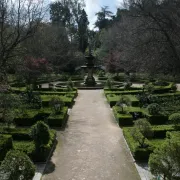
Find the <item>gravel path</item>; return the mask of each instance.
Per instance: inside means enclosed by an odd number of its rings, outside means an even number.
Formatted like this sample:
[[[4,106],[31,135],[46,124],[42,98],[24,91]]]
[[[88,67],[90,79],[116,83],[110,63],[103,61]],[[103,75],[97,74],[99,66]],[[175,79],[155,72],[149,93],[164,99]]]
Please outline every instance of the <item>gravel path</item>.
[[[50,162],[48,164],[44,175],[42,179],[45,180],[141,180],[133,162],[133,160],[127,148],[123,138],[122,131],[115,122],[113,115],[109,107],[103,94],[103,90],[79,90],[79,94],[74,107],[73,108],[69,119],[68,126],[64,132],[58,131],[57,133],[58,139],[58,143],[55,151]]]

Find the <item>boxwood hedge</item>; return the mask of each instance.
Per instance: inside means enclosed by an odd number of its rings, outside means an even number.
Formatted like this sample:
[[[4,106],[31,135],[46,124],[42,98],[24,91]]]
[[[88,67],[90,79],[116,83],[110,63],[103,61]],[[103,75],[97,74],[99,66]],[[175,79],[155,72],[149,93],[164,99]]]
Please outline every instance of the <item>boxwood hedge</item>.
[[[12,149],[12,136],[10,135],[0,135],[0,161],[2,161],[6,155],[7,152],[11,149]]]

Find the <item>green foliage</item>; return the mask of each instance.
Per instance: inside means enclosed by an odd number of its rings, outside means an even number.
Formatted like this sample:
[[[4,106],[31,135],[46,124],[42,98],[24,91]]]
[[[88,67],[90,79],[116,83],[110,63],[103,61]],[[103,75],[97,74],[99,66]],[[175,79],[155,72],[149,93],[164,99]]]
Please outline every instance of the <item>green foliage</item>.
[[[177,85],[174,83],[172,83],[171,88],[173,92],[176,92],[177,90]]]
[[[146,162],[148,160],[150,153],[152,153],[154,148],[155,147],[153,147],[149,145],[149,142],[146,138],[145,142],[146,146],[145,148],[139,147],[139,144],[137,140],[136,142],[132,136],[132,129],[134,128],[123,128],[123,133],[127,142],[132,153],[136,161],[141,161]],[[142,138],[142,134],[139,134],[139,132],[137,132],[141,138]]]
[[[137,141],[139,143],[139,147],[142,148],[147,147],[147,143],[146,145],[145,142],[146,138],[152,137],[153,133],[151,125],[146,119],[138,119],[140,120],[136,120],[134,124],[134,128],[132,128],[131,134],[135,141]]]
[[[169,83],[165,81],[158,80],[152,83],[154,86],[168,86],[169,84]]]
[[[86,49],[88,45],[88,26],[89,22],[87,16],[87,15],[84,9],[81,12],[80,10],[80,14],[78,26],[78,34],[79,46],[79,50],[83,53],[85,53]]]
[[[149,165],[151,173],[154,175],[159,176],[166,180],[174,180],[179,178],[180,166],[180,138],[172,135],[170,135],[170,137],[166,139],[166,140],[160,147],[156,148],[154,152],[150,155],[149,161]]]
[[[114,105],[113,110],[114,114],[119,125],[120,126],[128,126],[133,125],[133,119],[131,114],[127,113],[128,114],[123,113],[122,115],[121,110],[119,111],[121,112],[117,111],[117,107],[115,106]]]
[[[154,90],[154,85],[152,83],[148,83],[143,86],[144,90],[148,92],[150,94],[152,94]]]
[[[23,152],[31,158],[29,159],[33,159],[34,161],[33,157],[35,153],[36,155],[36,149],[35,145],[33,141],[24,141],[20,140],[22,141],[13,141],[13,148],[14,150]]]
[[[165,139],[166,135],[167,132],[171,132],[174,131],[174,127],[171,125],[157,125],[159,126],[155,126],[151,127],[153,128],[154,135],[153,138],[158,139]]]
[[[73,103],[74,99],[74,97],[61,96],[55,95],[57,96],[51,95],[41,95],[42,101],[42,103],[43,107],[47,107],[52,103],[50,103],[52,99],[52,98],[57,97],[58,100],[60,98],[63,102],[65,106],[71,107]],[[63,107],[62,105],[61,108]]]
[[[108,89],[111,89],[113,85],[112,80],[111,78],[108,78],[106,82],[106,87],[107,85]]]
[[[169,116],[169,120],[176,126],[174,127],[178,129],[180,125],[180,113],[175,113]]]
[[[148,120],[152,125],[162,125],[167,123],[168,121],[168,116],[164,115],[159,114],[161,115],[148,115],[150,114],[145,111],[143,111],[143,114]]]
[[[15,112],[13,110],[7,109],[8,110],[4,111],[3,115],[3,119],[5,124],[7,127],[7,128],[11,128],[10,127],[14,122]]]
[[[160,114],[161,110],[161,108],[157,103],[153,103],[153,104],[148,105],[147,109],[150,115],[156,115]]]
[[[124,96],[121,96],[119,100],[116,104],[116,106],[117,106],[121,107],[121,111],[122,115],[124,113],[126,113],[125,108],[126,107],[130,105],[131,103],[128,97]]]
[[[13,145],[14,149],[25,153],[26,154],[35,162],[44,162],[46,161],[53,146],[53,144],[55,141],[56,134],[54,130],[50,130],[50,139],[48,143],[49,144],[43,145],[41,145],[41,146],[37,151],[35,143],[32,141],[13,141]]]
[[[126,83],[125,81],[124,88],[126,90],[130,90],[130,89],[132,85],[133,84],[129,81],[127,81]]]
[[[105,77],[105,72],[101,70],[98,72],[98,77]]]
[[[101,30],[105,28],[109,28],[107,27],[109,26],[111,21],[107,18],[112,16],[112,12],[108,10],[110,8],[107,6],[104,7],[102,7],[100,12],[96,13],[97,19],[97,21],[95,23],[95,27],[98,27],[100,31]]]
[[[3,180],[10,180],[14,179],[19,180],[32,180],[33,177],[35,173],[35,167],[27,155],[22,152],[18,151],[17,151],[12,150],[8,152],[0,167],[0,179]]]
[[[5,134],[9,135],[8,134],[12,136],[13,140],[31,140],[31,138],[29,134],[29,129],[25,128],[4,128],[1,130],[0,128],[0,133]]]
[[[67,112],[68,112],[68,108],[66,107],[65,107],[61,110],[60,114],[51,114],[47,119],[48,121],[48,125],[52,127],[65,127],[67,120],[68,115]]]
[[[69,91],[73,91],[74,84],[71,79],[70,77],[67,82],[67,90]]]
[[[12,136],[10,135],[0,135],[0,160],[1,162],[4,158],[6,154],[12,147]]]
[[[10,127],[10,125],[13,124],[15,115],[16,113],[15,109],[19,104],[19,100],[17,96],[15,95],[4,93],[0,93],[0,108],[2,117],[2,121],[6,124],[9,129]]]
[[[139,147],[142,148],[146,147],[147,145],[146,146],[145,141],[146,139],[144,135],[143,137],[143,135],[138,128],[133,128],[131,132],[132,138],[133,136],[133,139],[139,143]]]
[[[27,86],[26,88],[26,92],[21,94],[21,101],[23,105],[23,106],[27,104],[29,107],[26,108],[31,108],[40,109],[42,106],[42,101],[40,96],[39,93],[35,93],[33,90],[32,86]]]
[[[62,108],[64,107],[64,103],[60,97],[58,96],[53,96],[50,102],[50,105],[52,109],[55,114],[59,114],[60,113]]]
[[[140,120],[136,120],[134,123],[134,127],[138,129],[144,137],[148,138],[153,136],[153,132],[151,124],[145,119],[138,119]]]
[[[49,142],[50,138],[50,133],[48,125],[41,121],[39,121],[34,125],[32,126],[30,131],[30,135],[34,141],[37,149],[36,150],[38,150],[38,147],[39,149],[42,145],[46,145]]]

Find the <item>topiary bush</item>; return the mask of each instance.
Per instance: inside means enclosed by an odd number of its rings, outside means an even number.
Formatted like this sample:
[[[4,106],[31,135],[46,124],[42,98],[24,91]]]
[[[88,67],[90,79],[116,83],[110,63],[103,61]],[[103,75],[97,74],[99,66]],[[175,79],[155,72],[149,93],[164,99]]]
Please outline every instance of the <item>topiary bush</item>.
[[[30,131],[30,135],[34,141],[34,142],[36,146],[36,150],[40,150],[38,149],[43,145],[49,144],[48,143],[50,139],[50,131],[48,125],[46,124],[42,121],[38,121],[36,124],[31,127]]]
[[[58,96],[53,96],[51,100],[50,99],[50,103],[49,103],[51,107],[53,112],[55,113],[53,114],[59,114],[64,106],[64,103],[62,99]]]
[[[134,124],[134,126],[131,131],[131,134],[133,138],[137,143],[138,141],[139,147],[140,148],[145,148],[149,146],[146,142],[146,138],[149,138],[153,136],[153,131],[150,123],[145,119],[138,119],[140,120],[136,120]]]
[[[174,124],[175,128],[178,128],[179,130],[180,126],[180,113],[175,113],[169,116],[169,120]]]
[[[6,155],[7,152],[11,149],[12,149],[12,136],[10,135],[0,135],[0,161],[2,161]]]
[[[122,96],[118,99],[120,100],[116,103],[116,106],[118,106],[122,109],[121,110],[120,112],[123,114],[126,114],[128,112],[125,111],[125,107],[129,106],[131,103],[128,97],[124,96]]]
[[[12,150],[8,152],[0,167],[0,179],[3,180],[13,180],[11,179],[20,180],[32,180],[33,177],[35,173],[35,168],[34,164],[33,164],[28,156],[22,152],[13,150]]]
[[[153,103],[149,105],[148,106],[147,108],[150,115],[156,115],[160,114],[161,108],[157,103]]]
[[[133,84],[129,81],[127,81],[124,85],[124,89],[126,90],[130,90],[130,89],[132,85]]]
[[[154,85],[150,83],[145,83],[147,84],[143,85],[143,89],[146,91],[147,91],[148,94],[152,94],[154,91]]]
[[[67,90],[69,91],[73,91],[74,85],[73,81],[72,81],[70,77],[67,82]]]
[[[112,79],[108,78],[106,82],[106,86],[110,89],[112,89],[113,83],[112,84]]]

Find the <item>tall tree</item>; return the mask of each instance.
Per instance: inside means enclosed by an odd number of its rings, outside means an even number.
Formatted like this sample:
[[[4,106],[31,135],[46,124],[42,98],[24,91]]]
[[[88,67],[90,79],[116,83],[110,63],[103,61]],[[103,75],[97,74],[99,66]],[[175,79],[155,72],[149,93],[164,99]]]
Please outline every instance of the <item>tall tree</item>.
[[[68,33],[72,42],[76,37],[78,30],[79,19],[84,6],[84,1],[82,0],[59,0],[61,1],[54,2],[50,4],[50,18],[53,24],[60,24],[66,27]]]
[[[101,11],[96,13],[97,19],[97,21],[95,23],[95,27],[99,28],[99,30],[101,30],[108,27],[111,21],[111,20],[113,13],[107,9],[109,9],[109,7],[107,6],[105,6],[101,8]],[[111,19],[108,19],[109,18]]]
[[[14,61],[23,51],[22,42],[23,42],[27,39],[33,36],[36,31],[36,30],[44,15],[44,6],[43,1],[39,2],[40,3],[30,1],[28,0],[18,0],[14,1],[10,0],[2,0],[4,1],[0,1],[0,82],[6,79],[7,71],[9,67],[9,66],[13,66]]]
[[[83,9],[80,16],[78,24],[78,34],[79,44],[79,48],[81,52],[85,53],[85,51],[88,45],[88,26],[89,22],[87,16],[87,15],[84,9]]]
[[[59,1],[55,2],[51,4],[50,5],[50,18],[53,24],[63,24],[61,25],[66,26],[70,24],[72,13],[70,11],[70,2],[68,1]]]

